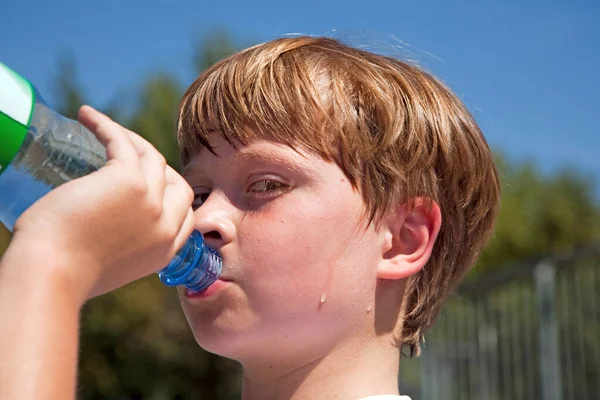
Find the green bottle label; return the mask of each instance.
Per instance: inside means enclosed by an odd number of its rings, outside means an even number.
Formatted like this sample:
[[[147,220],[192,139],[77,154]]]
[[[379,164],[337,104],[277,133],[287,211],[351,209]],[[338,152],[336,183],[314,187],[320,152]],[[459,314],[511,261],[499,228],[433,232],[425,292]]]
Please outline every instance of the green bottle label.
[[[32,85],[25,79],[0,62],[0,174],[8,166],[21,147],[26,136],[33,112],[34,107],[35,95]]]

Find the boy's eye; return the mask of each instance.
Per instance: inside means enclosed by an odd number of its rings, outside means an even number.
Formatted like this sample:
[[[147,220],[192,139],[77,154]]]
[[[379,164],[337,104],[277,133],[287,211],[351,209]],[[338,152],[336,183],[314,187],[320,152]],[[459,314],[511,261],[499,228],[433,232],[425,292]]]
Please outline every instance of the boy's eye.
[[[210,192],[206,192],[202,193],[195,193],[194,198],[192,205],[193,210],[195,210],[199,208],[208,198],[210,194]]]
[[[255,182],[250,185],[247,190],[247,193],[257,195],[265,195],[282,192],[288,189],[288,185],[285,184],[279,181],[267,179],[263,179]]]
[[[263,198],[276,195],[289,190],[290,186],[279,181],[270,179],[264,179],[253,182],[247,189],[245,194],[259,198]],[[196,210],[206,202],[211,193],[209,192],[195,192],[194,199],[192,206],[193,210]]]

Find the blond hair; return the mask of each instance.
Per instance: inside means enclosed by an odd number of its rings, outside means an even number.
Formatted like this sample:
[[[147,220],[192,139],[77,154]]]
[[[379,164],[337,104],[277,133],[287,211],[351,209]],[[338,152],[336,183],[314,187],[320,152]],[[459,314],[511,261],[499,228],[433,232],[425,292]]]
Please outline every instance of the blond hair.
[[[337,163],[364,200],[369,222],[378,223],[387,211],[400,204],[409,204],[414,197],[426,197],[438,203],[443,214],[443,223],[430,259],[421,272],[409,278],[405,291],[403,323],[398,342],[409,347],[411,356],[420,352],[420,338],[436,317],[448,292],[474,263],[490,232],[499,206],[499,183],[492,155],[478,126],[466,108],[454,94],[434,77],[414,65],[347,46],[331,38],[297,37],[279,39],[252,47],[225,59],[205,71],[187,90],[181,102],[178,126],[178,138],[184,164],[203,147],[213,152],[208,139],[215,131],[232,144],[243,143],[261,137],[315,151],[325,159]]]

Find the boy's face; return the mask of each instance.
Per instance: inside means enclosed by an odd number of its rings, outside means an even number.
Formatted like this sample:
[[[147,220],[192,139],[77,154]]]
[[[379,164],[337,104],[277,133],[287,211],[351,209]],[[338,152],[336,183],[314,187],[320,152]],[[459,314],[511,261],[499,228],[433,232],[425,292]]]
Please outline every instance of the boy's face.
[[[267,355],[285,358],[299,355],[311,360],[320,357],[336,344],[373,330],[373,309],[375,299],[376,269],[382,257],[383,237],[371,224],[365,228],[363,199],[352,187],[339,167],[314,154],[296,151],[285,145],[263,140],[257,140],[236,149],[216,135],[211,139],[218,157],[205,150],[186,167],[184,175],[197,195],[196,227],[203,234],[208,245],[221,253],[223,260],[223,278],[204,293],[196,295],[179,291],[183,309],[198,343],[209,351],[241,361]]]

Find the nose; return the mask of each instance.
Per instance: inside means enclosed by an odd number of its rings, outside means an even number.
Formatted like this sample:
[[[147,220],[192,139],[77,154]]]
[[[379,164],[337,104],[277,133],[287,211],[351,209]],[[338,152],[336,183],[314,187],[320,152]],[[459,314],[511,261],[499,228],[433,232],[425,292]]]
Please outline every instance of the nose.
[[[195,212],[195,227],[203,236],[208,246],[218,251],[220,248],[229,243],[235,238],[236,232],[236,226],[234,222],[234,208],[230,202],[220,193],[216,192],[212,192],[205,201]]]

